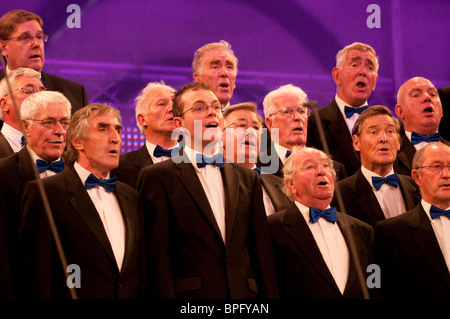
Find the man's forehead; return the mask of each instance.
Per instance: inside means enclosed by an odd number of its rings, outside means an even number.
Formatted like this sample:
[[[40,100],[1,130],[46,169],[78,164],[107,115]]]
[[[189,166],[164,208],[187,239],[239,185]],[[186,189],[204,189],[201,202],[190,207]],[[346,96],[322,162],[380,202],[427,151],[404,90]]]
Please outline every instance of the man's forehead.
[[[227,50],[223,49],[211,49],[206,52],[203,59],[206,63],[210,63],[214,61],[218,61],[225,60],[229,62],[235,63],[235,59],[231,53]]]
[[[209,90],[201,89],[199,90],[191,90],[185,93],[182,97],[186,102],[189,102],[193,104],[199,102],[212,103],[217,101],[219,104],[219,101],[213,92]]]
[[[16,25],[14,29],[13,33],[18,32],[28,32],[29,27],[32,25],[38,28],[38,30],[42,32],[42,29],[38,21],[33,19],[32,20],[28,20]]]

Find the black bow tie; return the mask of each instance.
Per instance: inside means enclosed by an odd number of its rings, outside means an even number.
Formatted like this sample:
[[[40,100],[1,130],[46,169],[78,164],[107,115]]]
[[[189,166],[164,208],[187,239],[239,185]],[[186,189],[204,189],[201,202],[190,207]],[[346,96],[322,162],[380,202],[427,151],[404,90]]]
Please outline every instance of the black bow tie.
[[[62,159],[58,161],[50,163],[39,159],[37,159],[36,162],[37,168],[39,172],[40,173],[41,173],[47,170],[50,170],[56,173],[62,172],[64,169],[64,163]]]
[[[415,132],[412,132],[411,135],[411,141],[413,145],[415,145],[422,142],[440,142],[440,137],[438,132],[430,135],[424,136],[419,134]]]
[[[437,207],[433,205],[431,205],[430,211],[430,215],[432,219],[434,219],[438,218],[443,215],[449,218],[450,218],[450,209],[448,210],[444,210]]]
[[[372,183],[374,187],[378,190],[379,190],[384,183],[386,183],[396,188],[397,188],[399,184],[399,180],[397,175],[395,173],[384,177],[379,177],[373,176],[372,179]]]
[[[159,157],[163,156],[172,157],[172,153],[174,157],[178,153],[180,149],[179,147],[175,147],[170,149],[165,149],[159,145],[157,145],[154,150],[153,155],[154,156],[159,158]]]
[[[345,106],[344,111],[345,114],[347,118],[353,117],[354,113],[362,114],[361,113],[368,108],[368,106],[364,106],[357,108],[352,107],[348,106]]]
[[[204,156],[203,154],[197,154],[196,157],[196,161],[198,168],[202,168],[209,164],[214,165],[220,168],[224,168],[224,159],[223,154],[219,153],[220,154],[216,154],[211,157]]]
[[[320,209],[314,207],[310,207],[309,211],[310,217],[310,221],[313,223],[317,222],[321,216],[322,217],[324,218],[328,221],[334,224],[337,220],[337,214],[335,206],[324,210],[320,210]]]
[[[118,178],[119,177],[115,176],[109,179],[99,179],[91,173],[86,180],[85,185],[85,189],[89,189],[93,188],[98,185],[104,188],[108,191],[110,192],[114,192],[114,191]]]

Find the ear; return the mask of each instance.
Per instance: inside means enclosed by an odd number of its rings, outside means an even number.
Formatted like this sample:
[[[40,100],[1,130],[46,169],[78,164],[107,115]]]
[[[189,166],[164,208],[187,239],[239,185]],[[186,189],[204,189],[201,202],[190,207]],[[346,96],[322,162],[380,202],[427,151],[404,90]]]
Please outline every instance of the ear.
[[[27,137],[31,134],[29,134],[31,129],[30,126],[30,124],[28,120],[22,119],[22,123],[24,132],[24,136],[25,134]]]
[[[268,130],[271,131],[272,127],[272,119],[270,117],[266,117],[268,118],[265,118],[265,124]]]
[[[357,135],[353,135],[352,138],[353,142],[353,146],[356,151],[360,151],[360,140],[358,136]]]
[[[9,113],[10,107],[5,98],[4,97],[0,99],[0,106],[2,110],[3,114],[8,113]]]
[[[2,54],[5,58],[8,63],[7,55],[8,57],[8,51],[6,47],[6,42],[2,40],[0,40],[0,48],[1,56]]]
[[[142,114],[138,114],[137,117],[137,121],[139,124],[141,126],[145,128],[148,126],[146,125],[148,125],[144,115]]]
[[[194,71],[193,76],[194,82],[199,82],[201,79],[201,77],[199,73],[195,72]]]
[[[411,175],[415,182],[419,187],[421,186],[421,182],[420,175],[417,169],[413,169],[411,172]]]
[[[70,140],[73,147],[79,152],[83,150],[84,148],[84,144],[82,140],[82,139],[73,137],[75,138],[71,138],[71,140]]]
[[[337,86],[340,86],[341,82],[340,84],[340,70],[336,67],[334,67],[332,71],[332,75],[333,79]]]
[[[173,122],[176,128],[180,128],[184,127],[183,122],[185,121],[180,117],[174,117],[173,120]]]
[[[287,188],[291,191],[292,195],[294,195],[298,192],[296,192],[296,187],[294,185],[293,180],[288,179],[284,179],[284,183]]]
[[[395,107],[395,113],[399,119],[404,120],[403,111],[402,106],[399,104],[398,103]]]

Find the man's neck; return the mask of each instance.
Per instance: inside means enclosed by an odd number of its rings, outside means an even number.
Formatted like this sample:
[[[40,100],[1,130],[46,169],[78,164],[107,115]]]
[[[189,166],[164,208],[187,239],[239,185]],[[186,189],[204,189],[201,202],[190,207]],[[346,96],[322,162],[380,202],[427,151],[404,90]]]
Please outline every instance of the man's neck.
[[[384,177],[392,171],[393,167],[393,163],[385,164],[374,164],[368,165],[364,163],[362,165],[368,170],[374,173],[380,175],[378,176]]]
[[[159,145],[164,148],[167,149],[169,149],[173,147],[177,144],[177,141],[176,140],[172,140],[170,134],[169,136],[165,135],[157,135],[153,134],[155,135],[148,135],[146,136],[146,140],[150,143],[151,143],[155,145]]]

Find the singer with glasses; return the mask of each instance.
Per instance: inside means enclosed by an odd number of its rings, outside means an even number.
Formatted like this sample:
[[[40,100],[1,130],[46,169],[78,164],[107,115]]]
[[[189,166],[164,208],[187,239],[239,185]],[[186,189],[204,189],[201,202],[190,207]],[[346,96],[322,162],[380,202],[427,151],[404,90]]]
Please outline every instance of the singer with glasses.
[[[46,90],[40,81],[40,73],[30,68],[19,68],[10,72],[8,79],[4,78],[0,81],[0,119],[4,121],[0,135],[0,158],[2,158],[19,151],[25,144],[25,138],[23,135],[20,123],[20,110],[23,100],[30,95],[38,92]],[[16,106],[18,113],[16,114]],[[7,81],[9,79],[9,86]]]
[[[371,248],[373,237],[373,230],[371,226],[351,216],[338,212],[335,207],[330,205],[333,197],[335,173],[331,159],[322,151],[312,148],[304,147],[294,148],[283,169],[284,177],[284,192],[293,202],[288,208],[268,216],[268,222],[273,244],[275,267],[281,299],[361,299],[371,297],[375,292],[369,292],[366,285],[365,274],[367,267],[373,260]]]
[[[69,288],[73,288],[78,299],[135,299],[142,298],[145,287],[144,264],[144,236],[142,226],[141,202],[138,191],[110,176],[110,171],[118,166],[120,152],[122,124],[119,111],[113,107],[101,104],[91,104],[74,113],[67,131],[67,152],[66,156],[67,168],[60,174],[43,180],[43,187],[48,197],[49,205],[68,265],[77,265],[80,277],[68,286],[55,247],[55,240],[52,236],[37,182],[30,182],[25,189],[22,208],[23,218],[20,234],[20,296],[26,298],[52,299],[71,298]],[[59,120],[55,127],[61,127]]]
[[[22,10],[13,10],[4,14],[0,19],[0,46],[1,54],[6,61],[6,65],[2,65],[4,71],[0,75],[0,79],[15,69],[24,67],[33,69],[40,73],[40,79],[44,87],[51,91],[57,91],[63,93],[71,103],[72,107],[72,113],[84,106],[88,104],[88,100],[85,87],[81,84],[59,77],[47,73],[43,71],[45,59],[45,45],[50,37],[43,30],[43,21],[40,16],[28,11]]]
[[[397,157],[397,153],[400,148],[400,124],[398,120],[387,107],[380,105],[375,105],[362,112],[355,124],[352,135],[355,153],[361,161],[361,167],[356,173],[337,183],[347,214],[357,218],[373,226],[379,221],[399,215],[413,208],[419,203],[421,196],[418,188],[411,176],[399,174],[395,171],[393,164]],[[333,205],[338,205],[338,200],[336,196],[333,200]]]
[[[431,142],[416,152],[413,159],[413,164],[412,176],[419,187],[422,199],[416,207],[397,217],[379,222],[375,225],[375,251],[376,263],[382,268],[381,285],[383,297],[388,299],[421,300],[425,299],[434,300],[448,300],[450,296],[450,158],[450,146],[440,142]]]
[[[398,118],[402,120],[404,128],[401,133],[401,148],[394,166],[396,172],[407,175],[411,175],[413,157],[417,150],[423,147],[430,142],[441,142],[450,145],[450,142],[443,139],[440,135],[438,130],[443,116],[443,107],[437,90],[431,81],[422,77],[413,77],[405,82],[399,89],[397,95],[397,104],[395,107],[395,112]]]
[[[0,159],[0,173],[2,177],[0,181],[0,217],[5,230],[10,258],[12,265],[11,269],[14,276],[18,275],[17,269],[18,233],[22,217],[20,210],[24,190],[29,182],[39,178],[47,178],[61,172],[65,166],[62,156],[65,146],[66,128],[59,123],[52,127],[45,127],[36,121],[28,120],[31,118],[40,120],[50,118],[60,121],[69,121],[71,113],[71,104],[60,92],[42,91],[28,96],[21,104],[21,117],[27,144],[19,151],[4,158]],[[18,284],[16,276],[13,284]]]

